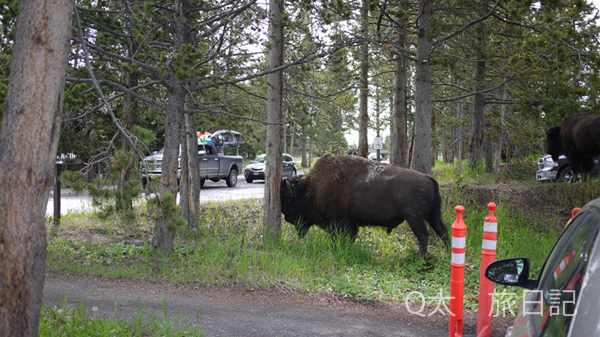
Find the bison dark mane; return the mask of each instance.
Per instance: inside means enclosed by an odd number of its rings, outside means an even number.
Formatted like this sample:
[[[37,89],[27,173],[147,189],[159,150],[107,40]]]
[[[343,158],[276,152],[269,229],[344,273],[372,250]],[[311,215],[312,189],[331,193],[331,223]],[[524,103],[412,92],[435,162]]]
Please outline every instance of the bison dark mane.
[[[319,159],[308,175],[287,178],[282,181],[281,190],[282,211],[287,221],[295,225],[300,235],[305,234],[313,224],[333,234],[347,233],[355,240],[360,226],[381,226],[387,228],[388,233],[404,221],[408,222],[419,243],[419,255],[423,256],[427,249],[429,233],[425,220],[444,241],[449,242],[447,228],[441,220],[441,198],[437,181],[430,176],[394,165],[382,164],[355,156],[339,156],[327,155]]]
[[[547,150],[554,161],[558,161],[559,155],[566,155],[570,168],[577,173],[586,173],[591,171],[594,167],[593,157],[600,155],[600,115],[582,113],[578,113],[570,116],[564,119],[560,126],[553,127],[546,131],[547,137]]]

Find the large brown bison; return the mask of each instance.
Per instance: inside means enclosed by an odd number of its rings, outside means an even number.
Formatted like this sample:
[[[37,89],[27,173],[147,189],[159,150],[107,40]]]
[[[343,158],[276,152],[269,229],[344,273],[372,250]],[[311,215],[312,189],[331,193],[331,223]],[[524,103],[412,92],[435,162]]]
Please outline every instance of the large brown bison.
[[[419,257],[426,255],[429,233],[425,220],[429,223],[438,236],[448,243],[449,239],[446,225],[441,221],[441,198],[437,181],[428,175],[393,165],[381,164],[356,156],[340,156],[326,155],[318,161],[308,175],[297,177],[290,177],[283,180],[281,186],[281,202],[286,221],[294,224],[301,237],[315,224],[333,235],[340,233],[348,234],[354,241],[361,226],[377,226],[386,227],[388,234],[406,219],[419,242]]]
[[[570,167],[577,173],[586,173],[592,170],[594,167],[593,157],[600,155],[600,115],[581,113],[577,113],[564,119],[560,126],[553,127],[546,131],[548,151],[554,161],[557,162],[560,155],[566,155]]]

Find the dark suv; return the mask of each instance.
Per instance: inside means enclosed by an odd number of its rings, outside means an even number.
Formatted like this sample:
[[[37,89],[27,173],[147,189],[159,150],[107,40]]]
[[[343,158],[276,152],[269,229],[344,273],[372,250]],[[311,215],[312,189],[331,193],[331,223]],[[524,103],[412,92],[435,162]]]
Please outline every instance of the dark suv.
[[[567,158],[563,155],[559,156],[558,162],[554,162],[549,154],[547,154],[538,158],[538,165],[539,169],[536,173],[536,181],[554,181],[562,178],[566,183],[579,182],[583,179],[580,174],[576,176],[574,172],[570,167]],[[591,172],[592,177],[593,176],[597,175],[600,168],[599,157],[595,157],[594,160],[595,167]]]

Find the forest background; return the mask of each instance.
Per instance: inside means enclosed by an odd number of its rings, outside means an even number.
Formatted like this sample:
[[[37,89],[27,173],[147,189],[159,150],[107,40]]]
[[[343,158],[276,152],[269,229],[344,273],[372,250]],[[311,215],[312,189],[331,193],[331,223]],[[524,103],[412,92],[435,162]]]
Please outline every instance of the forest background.
[[[281,152],[300,153],[304,164],[308,153],[355,153],[365,157],[369,150],[368,130],[390,130],[386,144],[391,162],[429,174],[437,156],[461,168],[464,158],[472,168],[484,164],[487,172],[498,171],[502,160],[509,163],[544,151],[544,127],[558,125],[563,118],[576,112],[597,112],[599,68],[597,9],[587,1],[415,1],[296,1],[292,2],[245,0],[205,1],[180,0],[135,2],[125,1],[75,1],[60,124],[59,153],[73,153],[86,166],[81,169],[86,178],[102,177],[85,186],[93,193],[106,193],[100,184],[116,185],[114,210],[126,214],[131,210],[133,197],[139,193],[138,162],[153,151],[164,147],[163,171],[157,191],[154,245],[158,250],[171,251],[175,231],[184,227],[197,232],[199,182],[192,165],[196,131],[237,130],[249,139],[238,151],[248,157],[266,151],[268,158],[263,218],[266,244],[277,243],[281,229],[281,214],[277,187],[281,179]],[[4,106],[10,92],[9,77],[20,1],[1,1],[0,105]],[[358,129],[357,148],[350,147],[344,134]],[[2,130],[9,130],[13,125],[3,107]],[[181,144],[181,187],[177,183],[178,146]],[[174,196],[180,187],[184,197],[176,206]]]

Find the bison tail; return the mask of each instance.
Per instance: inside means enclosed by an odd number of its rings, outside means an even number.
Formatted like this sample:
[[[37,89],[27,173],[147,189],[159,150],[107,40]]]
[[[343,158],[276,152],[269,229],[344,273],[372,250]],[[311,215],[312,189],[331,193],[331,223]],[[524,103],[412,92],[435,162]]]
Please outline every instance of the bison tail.
[[[441,209],[442,205],[442,201],[441,196],[439,190],[439,186],[437,182],[434,178],[430,177],[434,184],[435,188],[434,194],[435,193],[431,211],[430,214],[431,217],[429,222],[431,226],[435,232],[445,243],[449,244],[450,241],[447,227],[442,221],[442,213]]]

